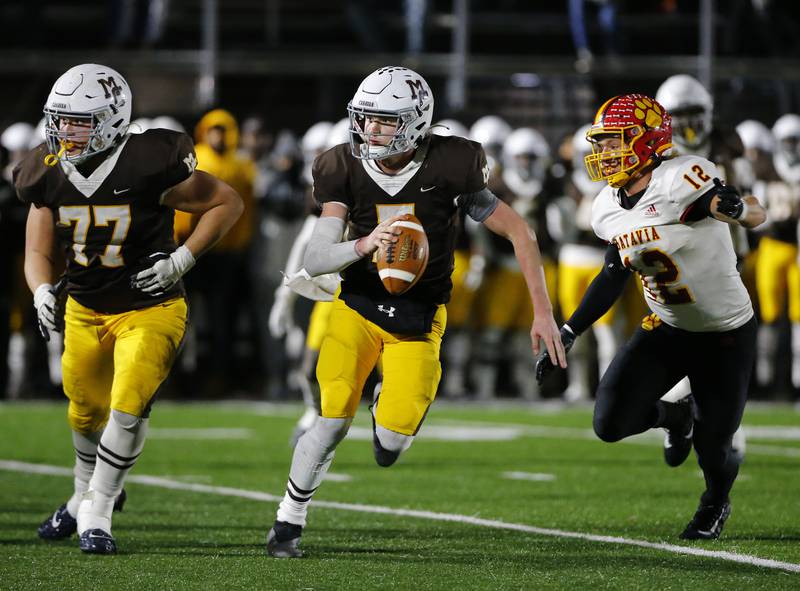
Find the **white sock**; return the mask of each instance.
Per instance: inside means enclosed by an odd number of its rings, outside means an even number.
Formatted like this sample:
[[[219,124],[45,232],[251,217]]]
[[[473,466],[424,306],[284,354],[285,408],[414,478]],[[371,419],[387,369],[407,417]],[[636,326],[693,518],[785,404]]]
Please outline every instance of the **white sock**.
[[[89,483],[95,469],[97,442],[102,434],[102,431],[87,435],[72,430],[72,439],[76,454],[75,465],[73,470],[74,476],[74,490],[73,494],[67,503],[67,511],[73,517],[77,516],[79,504],[83,495],[89,488]]]
[[[90,482],[88,491],[84,494],[78,510],[78,532],[81,533],[89,529],[101,528],[109,533],[114,501],[122,489],[124,478],[142,451],[149,421],[117,410],[112,410],[110,419],[104,431],[97,448],[97,462]]]
[[[762,324],[759,328],[757,338],[757,354],[756,373],[757,383],[761,386],[765,386],[771,384],[774,378],[774,359],[777,347],[777,343],[778,335],[776,326],[771,324]]]
[[[617,339],[612,326],[606,325],[594,325],[593,331],[597,345],[598,369],[600,379],[604,374],[617,352]]]
[[[294,451],[286,492],[277,512],[277,520],[305,526],[308,506],[312,497],[324,478],[333,460],[336,446],[345,436],[353,419],[335,419],[319,417],[311,428],[299,440]]]

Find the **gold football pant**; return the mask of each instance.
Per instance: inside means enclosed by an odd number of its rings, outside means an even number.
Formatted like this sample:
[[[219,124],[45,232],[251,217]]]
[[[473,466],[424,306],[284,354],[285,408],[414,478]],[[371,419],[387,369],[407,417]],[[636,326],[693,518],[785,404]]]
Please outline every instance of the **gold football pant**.
[[[381,355],[382,360],[383,382],[379,402],[375,410],[376,422],[387,429],[405,435],[414,435],[419,428],[436,393],[441,374],[439,355],[447,318],[444,304],[439,306],[434,317],[431,332],[419,335],[401,335],[388,332],[364,318],[338,298],[333,301],[328,330],[323,341],[317,366],[317,377],[321,391],[321,416],[327,418],[350,418],[355,416],[365,381]]]
[[[788,313],[790,321],[794,323],[800,322],[800,271],[797,264],[798,246],[768,237],[763,237],[759,243],[756,270],[756,283],[762,320],[766,325],[776,322],[782,313],[788,297]]]
[[[454,254],[454,268],[451,278],[453,286],[450,300],[447,304],[447,313],[448,325],[452,328],[458,328],[465,327],[470,319],[470,314],[475,296],[475,290],[468,287],[464,282],[469,271],[471,253],[467,250],[456,250]]]
[[[73,430],[86,434],[97,432],[106,424],[111,409],[142,417],[160,385],[167,376],[179,349],[186,325],[187,305],[182,297],[146,308],[117,314],[102,314],[83,306],[70,297],[67,303],[65,319],[65,341],[62,362],[64,392],[69,400],[68,421]]]
[[[316,351],[319,351],[329,324],[329,320],[333,304],[327,301],[317,301],[314,305],[310,317],[306,340],[306,348]]]
[[[590,284],[602,269],[602,267],[590,266],[576,266],[560,263],[558,267],[558,301],[564,321],[568,320],[578,307]],[[614,316],[615,306],[608,310],[595,324],[607,326],[612,324]]]

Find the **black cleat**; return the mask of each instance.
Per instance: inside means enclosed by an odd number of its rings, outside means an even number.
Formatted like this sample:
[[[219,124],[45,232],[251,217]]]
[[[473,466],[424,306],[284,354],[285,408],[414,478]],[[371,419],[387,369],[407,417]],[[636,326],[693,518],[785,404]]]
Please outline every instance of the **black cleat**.
[[[685,422],[683,428],[676,430],[665,429],[665,435],[663,451],[665,463],[671,467],[680,466],[688,457],[692,448],[692,443],[694,420],[694,400],[692,394],[675,403],[685,415]]]
[[[701,540],[718,539],[722,531],[723,527],[731,512],[731,506],[729,502],[718,505],[700,505],[692,519],[680,536],[681,539],[694,540]]]
[[[278,558],[299,558],[303,556],[303,551],[298,548],[302,533],[302,526],[282,521],[276,521],[267,536],[267,551],[269,555]]]
[[[77,520],[67,512],[66,504],[63,504],[60,508],[55,511],[53,515],[45,520],[39,527],[37,531],[39,538],[46,540],[60,540],[68,538],[76,532],[77,528]]]
[[[66,504],[63,504],[60,508],[55,511],[53,515],[45,520],[39,527],[37,531],[39,538],[46,540],[60,540],[65,539],[73,535],[77,530],[77,520],[67,512]],[[115,501],[113,509],[116,512],[122,512],[127,496],[126,492],[123,488]]]
[[[101,529],[90,529],[85,531],[80,535],[79,542],[79,549],[85,553],[96,554],[115,554],[117,550],[116,544],[112,535]]]

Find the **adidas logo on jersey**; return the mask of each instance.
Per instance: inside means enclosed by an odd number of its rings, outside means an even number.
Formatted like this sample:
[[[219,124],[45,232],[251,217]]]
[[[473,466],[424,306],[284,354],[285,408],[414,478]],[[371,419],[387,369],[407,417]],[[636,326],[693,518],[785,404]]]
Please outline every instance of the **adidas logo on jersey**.
[[[644,215],[646,217],[656,217],[660,216],[660,214],[653,203],[646,208]]]

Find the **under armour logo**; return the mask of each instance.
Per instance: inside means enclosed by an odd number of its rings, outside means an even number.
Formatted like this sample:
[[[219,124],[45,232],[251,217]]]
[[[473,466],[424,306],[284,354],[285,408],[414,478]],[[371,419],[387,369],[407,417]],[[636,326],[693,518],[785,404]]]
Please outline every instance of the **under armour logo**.
[[[394,317],[394,315],[395,307],[391,306],[387,309],[382,304],[378,306],[377,310],[388,314],[388,317]]]
[[[197,165],[197,160],[194,153],[190,153],[187,157],[182,160],[186,164],[190,174],[193,172]]]

